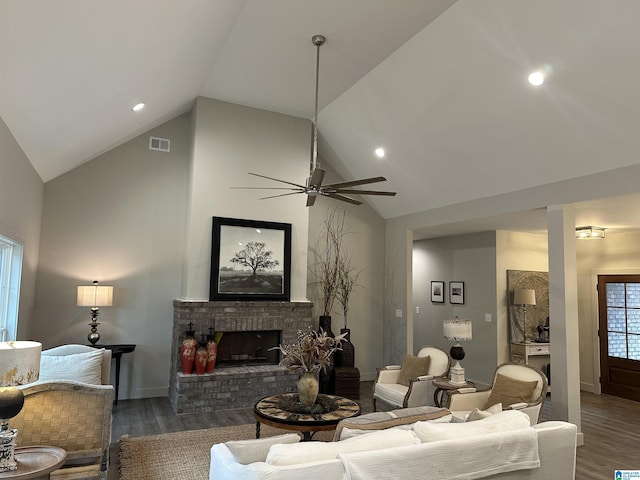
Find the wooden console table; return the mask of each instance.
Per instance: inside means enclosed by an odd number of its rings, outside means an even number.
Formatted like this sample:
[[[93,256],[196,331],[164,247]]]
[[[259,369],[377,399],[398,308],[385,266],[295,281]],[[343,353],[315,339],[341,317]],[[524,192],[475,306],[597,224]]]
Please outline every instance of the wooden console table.
[[[134,351],[137,345],[133,344],[114,344],[110,345],[104,344],[98,344],[94,345],[89,345],[95,348],[104,348],[110,350],[112,354],[112,359],[115,359],[116,363],[115,378],[115,391],[114,404],[117,405],[118,401],[118,396],[120,375],[121,359],[122,355],[126,353],[130,353]]]

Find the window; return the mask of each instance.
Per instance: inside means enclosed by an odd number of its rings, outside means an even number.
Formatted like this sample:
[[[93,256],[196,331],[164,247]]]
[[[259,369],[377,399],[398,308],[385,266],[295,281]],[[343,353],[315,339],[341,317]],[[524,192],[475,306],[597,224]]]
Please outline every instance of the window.
[[[607,306],[608,348],[609,356],[634,360],[640,360],[640,283],[607,283]]]
[[[0,235],[0,341],[7,341],[16,340],[17,330],[18,312],[22,259],[22,245]]]

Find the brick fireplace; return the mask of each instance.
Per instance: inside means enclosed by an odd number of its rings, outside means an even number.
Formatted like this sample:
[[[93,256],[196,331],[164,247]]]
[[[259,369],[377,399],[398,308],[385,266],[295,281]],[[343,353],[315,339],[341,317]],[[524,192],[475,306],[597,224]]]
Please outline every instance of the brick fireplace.
[[[195,302],[174,300],[174,313],[169,396],[175,413],[204,413],[223,409],[249,407],[266,394],[294,391],[299,375],[277,365],[278,357],[276,352],[267,353],[265,350],[280,343],[294,343],[298,329],[304,330],[313,325],[311,312],[312,304],[307,302]],[[179,349],[191,322],[198,341],[202,333],[225,332],[219,344],[219,359],[214,372],[209,374],[182,374],[181,369]]]

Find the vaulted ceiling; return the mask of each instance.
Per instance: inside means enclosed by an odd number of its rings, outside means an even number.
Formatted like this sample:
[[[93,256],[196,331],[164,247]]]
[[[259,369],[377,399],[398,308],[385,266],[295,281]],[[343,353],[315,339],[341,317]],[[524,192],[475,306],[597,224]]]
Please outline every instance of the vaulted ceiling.
[[[639,164],[640,136],[636,133],[640,102],[637,93],[640,5],[637,1],[554,0],[187,0],[0,0],[0,115],[44,181],[48,181],[191,108],[197,95],[306,118],[313,117],[315,50],[310,36],[321,33],[327,37],[320,61],[320,154],[346,179],[383,175],[390,180],[376,187],[399,191],[396,198],[366,198],[382,217],[389,218],[590,175]],[[629,219],[629,208],[639,205],[634,196],[577,205],[580,222],[599,217],[623,230],[639,227]],[[543,86],[533,87],[526,82],[529,72],[539,68],[548,75]],[[539,212],[532,212],[527,226],[545,219]],[[379,160],[372,151],[381,145],[387,155]],[[144,101],[147,108],[135,114],[130,107]],[[516,220],[520,215],[501,219],[506,228]],[[488,224],[465,228],[481,229]]]

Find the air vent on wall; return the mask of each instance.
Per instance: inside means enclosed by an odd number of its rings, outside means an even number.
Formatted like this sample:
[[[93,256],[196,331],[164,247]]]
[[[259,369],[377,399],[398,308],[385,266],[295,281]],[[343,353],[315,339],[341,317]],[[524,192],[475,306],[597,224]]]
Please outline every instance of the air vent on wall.
[[[149,149],[154,150],[166,152],[170,152],[170,139],[163,138],[150,136],[149,139]]]

